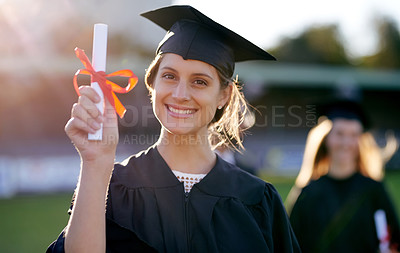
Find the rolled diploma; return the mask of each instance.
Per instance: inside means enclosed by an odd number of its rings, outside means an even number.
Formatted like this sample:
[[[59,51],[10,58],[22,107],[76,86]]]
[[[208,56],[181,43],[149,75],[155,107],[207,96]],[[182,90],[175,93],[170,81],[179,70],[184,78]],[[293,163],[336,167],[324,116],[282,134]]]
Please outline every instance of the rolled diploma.
[[[380,252],[384,253],[385,252],[389,252],[389,246],[388,235],[387,222],[385,212],[381,209],[380,209],[375,212],[374,217],[376,227],[377,235],[378,238],[380,242]]]
[[[95,71],[104,71],[105,73],[106,67],[106,63],[107,41],[107,36],[108,26],[105,24],[95,24],[94,27],[93,48],[92,55],[92,65]],[[91,85],[96,91],[102,100],[96,104],[97,108],[100,110],[101,114],[104,114],[104,95],[98,83],[96,82],[92,82]],[[101,128],[93,134],[88,133],[88,140],[102,140],[103,127],[101,124]]]

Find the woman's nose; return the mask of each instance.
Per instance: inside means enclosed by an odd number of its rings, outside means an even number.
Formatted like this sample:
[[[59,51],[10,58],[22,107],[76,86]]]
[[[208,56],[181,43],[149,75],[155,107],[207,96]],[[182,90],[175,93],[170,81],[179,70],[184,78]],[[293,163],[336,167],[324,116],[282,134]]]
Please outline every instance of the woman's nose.
[[[348,136],[347,136],[342,139],[342,146],[345,148],[352,147],[356,145],[358,144],[356,143],[358,143],[356,138]]]
[[[185,101],[190,99],[190,92],[185,81],[180,81],[175,87],[172,94],[172,97],[178,100],[180,100]]]

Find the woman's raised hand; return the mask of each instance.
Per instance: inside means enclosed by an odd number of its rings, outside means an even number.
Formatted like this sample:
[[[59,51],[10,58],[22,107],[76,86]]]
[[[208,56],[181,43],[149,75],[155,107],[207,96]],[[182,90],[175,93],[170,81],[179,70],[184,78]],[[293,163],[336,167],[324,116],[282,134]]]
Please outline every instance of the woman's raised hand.
[[[75,193],[76,197],[66,232],[65,237],[65,252],[105,252],[105,222],[104,215],[106,202],[107,190],[114,164],[116,147],[118,142],[118,130],[117,117],[114,109],[109,102],[105,98],[105,108],[103,116],[96,106],[96,102],[100,102],[100,98],[94,89],[89,86],[81,86],[79,89],[80,96],[77,103],[74,103],[71,114],[71,118],[65,126],[65,130],[68,136],[74,144],[80,154],[82,162],[78,186]],[[88,133],[95,133],[101,126],[103,123],[103,131],[102,140],[97,141],[93,140],[88,140]]]
[[[80,86],[79,90],[80,94],[78,102],[73,105],[71,114],[71,118],[65,126],[65,131],[79,152],[83,162],[87,161],[88,162],[107,156],[115,157],[115,153],[118,142],[118,125],[117,116],[114,109],[106,98],[105,101],[105,108],[103,116],[96,106],[96,103],[100,101],[100,97],[94,89],[89,86]],[[92,140],[88,140],[88,133],[94,133],[100,129],[102,123],[103,125],[103,135],[102,140],[96,141]]]

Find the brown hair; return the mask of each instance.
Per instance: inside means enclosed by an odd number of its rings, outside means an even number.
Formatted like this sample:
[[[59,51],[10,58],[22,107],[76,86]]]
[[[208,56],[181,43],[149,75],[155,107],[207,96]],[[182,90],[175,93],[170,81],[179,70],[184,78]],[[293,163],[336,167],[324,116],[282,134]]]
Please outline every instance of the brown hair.
[[[214,117],[210,123],[208,128],[209,132],[208,137],[213,149],[223,145],[238,150],[236,151],[245,150],[242,143],[243,133],[247,128],[243,126],[244,119],[247,114],[250,113],[248,104],[244,97],[238,82],[238,79],[233,80],[229,77],[224,76],[221,72],[217,70],[221,87],[221,90],[228,88],[230,84],[232,88],[231,96],[223,108],[216,110]],[[163,57],[163,54],[158,54],[152,62],[146,71],[145,78],[145,83],[151,97],[153,89],[153,84]]]

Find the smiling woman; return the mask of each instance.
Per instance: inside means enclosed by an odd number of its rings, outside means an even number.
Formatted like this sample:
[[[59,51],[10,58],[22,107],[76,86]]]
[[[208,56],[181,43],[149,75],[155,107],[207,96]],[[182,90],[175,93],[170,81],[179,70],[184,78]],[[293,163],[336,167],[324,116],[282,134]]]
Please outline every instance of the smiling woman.
[[[246,111],[246,101],[232,77],[236,61],[253,60],[273,60],[274,57],[237,34],[218,24],[190,6],[171,6],[141,14],[169,31],[158,47],[155,59],[147,71],[145,82],[150,92],[154,113],[161,125],[160,139],[151,147],[129,158],[121,164],[114,164],[118,133],[116,117],[111,105],[107,102],[104,116],[100,114],[95,105],[99,98],[91,87],[80,87],[80,98],[73,107],[72,116],[65,128],[68,135],[80,153],[82,162],[81,172],[72,207],[68,225],[56,241],[48,248],[49,252],[299,252],[298,245],[279,195],[273,186],[227,162],[214,153],[214,148],[220,145],[241,146],[240,132],[243,115]],[[99,129],[99,123],[104,123],[103,142],[87,141],[87,133]]]
[[[208,145],[208,130],[210,123],[215,117],[217,109],[222,110],[225,106],[231,97],[232,91],[232,86],[228,85],[228,82],[221,83],[217,71],[214,67],[204,62],[196,60],[185,60],[180,56],[175,54],[167,53],[161,57],[157,58],[150,68],[146,77],[146,83],[152,97],[154,112],[156,116],[162,125],[162,135],[169,134],[191,134],[200,137],[198,140],[203,141]],[[226,112],[234,117],[234,113]],[[236,140],[240,143],[239,135]],[[219,118],[213,121],[218,122]]]
[[[166,53],[160,60],[161,62],[153,84],[147,84],[151,89],[152,98],[155,114],[165,130],[172,134],[195,134],[203,136],[207,136],[207,128],[213,117],[218,106],[222,108],[226,103],[229,98],[230,93],[230,89],[221,89],[220,86],[216,69],[210,65],[200,61],[192,60],[185,60],[179,55]]]

